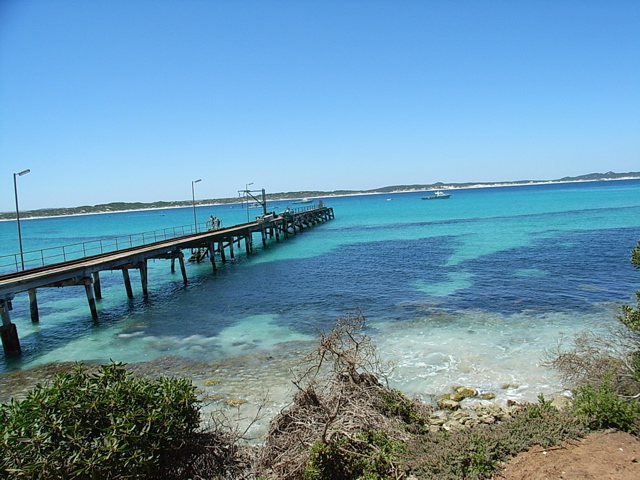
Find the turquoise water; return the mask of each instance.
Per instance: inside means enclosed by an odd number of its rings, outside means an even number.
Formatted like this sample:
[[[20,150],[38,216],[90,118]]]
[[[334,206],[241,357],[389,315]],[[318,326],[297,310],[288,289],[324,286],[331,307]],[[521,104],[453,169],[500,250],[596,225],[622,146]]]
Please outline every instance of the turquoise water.
[[[169,260],[150,263],[148,299],[143,298],[137,273],[132,271],[135,299],[127,299],[120,272],[101,273],[104,299],[99,302],[100,322],[93,324],[82,287],[39,290],[41,321],[37,326],[30,323],[27,294],[17,295],[11,315],[18,328],[24,353],[22,360],[6,360],[0,353],[0,373],[61,361],[104,361],[143,362],[149,370],[189,376],[209,394],[247,399],[249,409],[268,391],[274,411],[286,402],[290,391],[290,371],[313,346],[317,329],[326,330],[340,317],[359,308],[368,319],[369,330],[383,359],[395,364],[389,382],[409,394],[425,398],[461,383],[498,394],[498,400],[534,398],[563,390],[553,373],[540,363],[546,349],[584,329],[600,330],[616,323],[614,316],[621,303],[632,303],[640,278],[629,262],[630,251],[640,238],[640,180],[455,190],[449,200],[421,201],[422,192],[325,198],[325,204],[334,208],[336,219],[278,244],[271,244],[248,258],[243,252],[213,275],[209,262],[188,265],[189,284],[184,287],[179,273],[171,274]],[[21,221],[25,250],[190,224],[194,216],[191,208],[108,214]],[[198,207],[198,218],[221,217],[224,226],[247,221],[247,210],[229,206]],[[15,222],[0,222],[0,256],[17,252]],[[273,209],[284,210],[287,202],[273,202]],[[504,390],[504,383],[518,386]]]

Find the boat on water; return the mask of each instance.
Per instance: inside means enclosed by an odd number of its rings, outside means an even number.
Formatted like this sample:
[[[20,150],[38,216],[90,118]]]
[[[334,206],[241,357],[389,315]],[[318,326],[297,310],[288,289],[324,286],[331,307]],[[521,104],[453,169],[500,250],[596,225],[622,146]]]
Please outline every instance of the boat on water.
[[[313,199],[310,199],[305,197],[300,200],[292,202],[294,204],[303,204],[312,203],[313,201]]]
[[[441,191],[437,191],[431,196],[422,197],[423,201],[424,200],[447,199],[450,198],[451,194],[448,194]]]

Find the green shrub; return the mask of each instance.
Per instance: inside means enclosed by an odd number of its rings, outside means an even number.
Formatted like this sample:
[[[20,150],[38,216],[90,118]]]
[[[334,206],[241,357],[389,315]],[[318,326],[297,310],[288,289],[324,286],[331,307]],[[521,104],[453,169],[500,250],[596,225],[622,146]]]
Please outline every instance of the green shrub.
[[[630,329],[636,331],[640,331],[640,291],[636,292],[636,297],[638,304],[637,308],[634,308],[628,305],[623,305],[621,308],[621,315],[617,318]]]
[[[355,435],[352,439],[343,435],[336,441],[325,443],[317,439],[311,448],[304,476],[305,480],[360,479],[365,480],[376,480],[398,477],[394,474],[398,454],[405,451],[405,443],[393,440],[383,431],[374,430]]]
[[[40,479],[59,478],[79,479],[84,478],[131,478],[150,473],[159,466],[161,454],[174,450],[185,436],[193,432],[199,425],[199,410],[193,386],[190,381],[163,377],[155,380],[134,377],[127,373],[122,364],[102,365],[96,373],[88,373],[82,365],[76,366],[71,372],[59,374],[52,383],[38,386],[22,401],[0,406],[0,449],[3,453],[0,463],[0,477]]]
[[[383,403],[380,409],[383,414],[388,417],[398,417],[405,425],[405,429],[412,433],[425,433],[428,429],[428,418],[432,409],[424,405],[421,412],[418,407],[418,403],[412,401],[399,391],[390,388],[388,391],[381,391],[380,395]]]
[[[580,386],[575,392],[574,409],[577,414],[587,418],[591,427],[595,429],[602,428],[616,428],[629,432],[638,432],[640,421],[640,404],[635,400],[628,401],[620,397],[612,385],[611,379],[607,379],[597,388],[591,385]]]
[[[640,382],[640,351],[636,351],[629,354],[630,360],[632,374],[631,375],[634,381]]]

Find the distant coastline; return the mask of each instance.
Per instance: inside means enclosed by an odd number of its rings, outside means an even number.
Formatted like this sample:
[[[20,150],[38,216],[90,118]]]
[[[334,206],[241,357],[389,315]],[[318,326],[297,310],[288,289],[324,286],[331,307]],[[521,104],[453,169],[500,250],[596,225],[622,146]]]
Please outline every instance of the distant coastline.
[[[595,173],[573,177],[565,177],[553,180],[527,180],[504,182],[485,182],[447,183],[439,182],[431,184],[400,185],[383,187],[370,190],[303,191],[291,192],[270,193],[266,195],[267,201],[274,201],[293,200],[303,198],[353,196],[358,195],[413,192],[440,190],[536,185],[564,183],[640,179],[640,172],[617,173],[613,172]],[[81,215],[167,209],[189,207],[193,205],[192,201],[161,201],[148,203],[136,202],[117,202],[87,206],[52,208],[22,211],[20,215],[21,219],[29,219]],[[196,201],[196,206],[207,206],[242,203],[242,199],[235,198],[205,199]],[[0,221],[7,220],[15,220],[15,212],[0,212]]]

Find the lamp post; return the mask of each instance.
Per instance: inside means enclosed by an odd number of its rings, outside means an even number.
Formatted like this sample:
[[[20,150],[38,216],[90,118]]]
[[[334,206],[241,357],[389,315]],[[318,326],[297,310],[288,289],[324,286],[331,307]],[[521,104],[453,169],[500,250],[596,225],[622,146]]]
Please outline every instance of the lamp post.
[[[253,185],[253,182],[249,183],[248,182],[245,186],[245,195],[247,202],[247,224],[250,220],[249,219],[249,197],[248,193],[249,193],[248,187],[251,185]]]
[[[19,209],[18,199],[17,182],[17,177],[30,173],[30,169],[26,169],[18,173],[13,173],[14,185],[15,200],[16,210],[16,216],[18,236],[21,262],[22,269],[23,271],[25,267],[24,262],[22,241],[21,234],[20,222]]]
[[[201,179],[198,179],[191,182],[192,184],[192,195],[193,207],[194,225],[195,233],[199,232],[198,231],[197,224],[196,210],[195,199],[195,183],[201,182]]]

